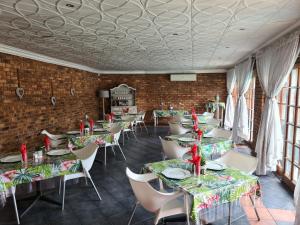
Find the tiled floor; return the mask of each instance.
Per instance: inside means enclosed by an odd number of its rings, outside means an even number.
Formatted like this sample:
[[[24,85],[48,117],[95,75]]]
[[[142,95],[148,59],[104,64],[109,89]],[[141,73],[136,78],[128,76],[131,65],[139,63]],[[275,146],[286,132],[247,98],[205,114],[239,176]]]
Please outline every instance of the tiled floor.
[[[158,137],[166,135],[168,129],[160,127],[161,128],[150,128],[151,133],[150,137],[144,133],[138,136],[139,141],[136,143],[133,139],[125,143],[124,151],[128,160],[125,162],[118,151],[115,159],[111,151],[109,155],[108,164],[106,168],[101,163],[95,163],[92,169],[91,173],[103,199],[101,202],[97,200],[96,194],[90,185],[86,187],[84,182],[75,183],[70,181],[66,189],[66,195],[65,210],[63,213],[58,206],[49,204],[44,202],[38,202],[32,210],[22,218],[21,224],[26,225],[126,225],[129,218],[131,207],[136,202],[125,174],[126,165],[138,173],[145,163],[157,161],[161,160],[161,146]],[[293,225],[294,217],[294,207],[291,193],[287,191],[277,178],[272,173],[268,176],[262,177],[260,179],[263,194],[262,199],[257,202],[258,210],[261,220],[258,222],[250,202],[247,198],[243,199],[243,208],[247,216],[240,219],[232,223],[234,225]],[[133,220],[133,224],[138,225],[147,225],[153,224],[153,215],[139,207]],[[10,199],[8,199],[8,203],[5,208],[0,210],[0,224],[14,224],[14,213]],[[25,186],[18,189],[18,198],[31,187]],[[47,194],[50,197],[59,200],[57,189],[53,189],[52,193]],[[213,225],[220,225],[226,224],[226,218],[213,222]],[[26,206],[26,202],[22,201],[18,203],[21,209]],[[55,187],[52,181],[44,185],[48,187]],[[103,159],[103,151],[97,155],[97,159]],[[169,223],[177,225],[186,223]],[[34,191],[34,184],[32,187]]]

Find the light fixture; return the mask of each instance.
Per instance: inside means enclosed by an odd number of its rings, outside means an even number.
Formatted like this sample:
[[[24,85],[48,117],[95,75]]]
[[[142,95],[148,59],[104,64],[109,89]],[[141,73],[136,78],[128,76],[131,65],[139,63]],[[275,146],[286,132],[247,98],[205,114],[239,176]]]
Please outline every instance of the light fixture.
[[[109,91],[107,90],[100,90],[99,93],[99,97],[103,98],[102,99],[102,105],[103,109],[102,107],[103,117],[103,121],[105,118],[105,107],[104,100],[105,98],[109,98]]]
[[[73,4],[67,3],[66,6],[72,8],[75,6]]]

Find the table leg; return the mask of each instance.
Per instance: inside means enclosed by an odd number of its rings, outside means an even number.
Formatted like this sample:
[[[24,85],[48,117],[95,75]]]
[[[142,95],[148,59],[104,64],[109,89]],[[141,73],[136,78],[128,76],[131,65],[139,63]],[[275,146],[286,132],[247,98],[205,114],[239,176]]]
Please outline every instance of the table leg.
[[[190,218],[189,205],[189,197],[188,193],[185,193],[184,196],[185,202],[184,200],[185,204],[186,212],[187,225],[190,225],[190,221],[189,216]]]
[[[259,215],[257,211],[255,199],[255,195],[253,200],[250,194],[249,197],[250,199],[256,214],[257,220],[260,221],[260,219]]]
[[[231,214],[232,206],[231,202],[227,203],[229,204],[228,207],[229,205],[229,210],[228,221],[228,225],[231,225]]]

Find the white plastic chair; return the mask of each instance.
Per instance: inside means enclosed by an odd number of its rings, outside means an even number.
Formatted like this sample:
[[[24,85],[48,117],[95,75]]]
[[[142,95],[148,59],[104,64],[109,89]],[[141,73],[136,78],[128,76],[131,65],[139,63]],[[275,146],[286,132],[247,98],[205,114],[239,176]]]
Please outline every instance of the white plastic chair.
[[[123,147],[125,142],[124,137],[126,133],[127,139],[129,139],[128,133],[132,133],[136,141],[137,141],[137,139],[134,128],[134,124],[135,118],[133,117],[129,117],[131,116],[127,117],[126,121],[130,122],[129,123],[129,126],[128,127],[123,129],[122,132],[123,143],[122,141]]]
[[[220,162],[227,166],[228,167],[230,167],[238,169],[248,174],[252,174],[255,172],[257,165],[258,161],[256,157],[255,157],[237,152],[236,152],[232,150],[226,153],[221,157],[215,160],[215,161]]]
[[[148,182],[158,178],[154,174],[150,173],[146,174],[136,174],[132,172],[129,168],[126,168],[126,174],[129,179],[131,186],[137,200],[128,223],[130,225],[136,209],[139,204],[148,211],[156,214],[154,223],[155,225],[163,218],[175,215],[186,214],[185,208],[184,206],[184,202],[179,199],[184,193],[176,191],[178,192],[167,193],[158,191],[153,188]]]
[[[118,146],[119,149],[125,160],[126,160],[126,158],[123,152],[122,148],[121,148],[118,140],[119,140],[122,129],[120,126],[115,126],[114,128],[109,131],[112,133],[113,137],[113,139],[111,143],[107,142],[105,142],[105,154],[104,158],[105,158],[104,164],[106,167],[107,155],[107,147],[111,147],[114,154],[115,154],[114,150],[114,146]]]
[[[182,126],[181,124],[177,123],[173,123],[169,122],[170,133],[174,135],[179,135],[184,134],[191,131],[191,129],[187,129],[183,127]]]
[[[220,120],[212,118],[210,120],[209,118],[206,122],[206,124],[220,126]]]
[[[144,117],[145,119],[146,112],[140,112],[138,116],[136,118],[134,125],[137,127],[138,124],[142,132],[142,125],[143,125],[147,133],[148,134],[149,134],[148,130],[145,124]]]
[[[232,139],[232,133],[231,131],[220,128],[213,128],[211,131],[206,134],[207,136],[219,138]]]
[[[50,139],[55,140],[61,139],[65,139],[67,137],[64,135],[54,135],[45,130],[43,130],[42,129],[41,134],[48,136]]]
[[[250,175],[254,173],[257,167],[258,162],[257,158],[249,155],[243,154],[232,150],[224,154],[221,158],[214,160],[221,163],[229,167],[235,168],[244,172]],[[255,196],[253,200],[250,194],[249,197],[251,201],[258,220],[259,222],[260,218],[255,205]]]
[[[182,158],[184,154],[188,152],[191,149],[189,148],[181,147],[176,141],[170,140],[166,140],[162,138],[159,135],[159,138],[162,144],[164,158],[173,159]]]
[[[178,115],[175,115],[172,119],[173,122],[181,123],[184,122],[189,122],[192,120],[188,118],[186,118],[183,116],[176,114]]]
[[[64,210],[65,189],[66,181],[83,177],[87,178],[91,181],[92,185],[95,190],[97,194],[99,199],[102,200],[100,195],[91,177],[89,172],[94,162],[99,145],[92,143],[79,150],[72,152],[76,155],[77,159],[80,159],[82,165],[83,171],[78,173],[65,175],[63,176],[62,197],[62,210]]]
[[[204,112],[202,115],[207,117],[208,118],[212,119],[213,117],[214,119],[214,113],[208,112]]]

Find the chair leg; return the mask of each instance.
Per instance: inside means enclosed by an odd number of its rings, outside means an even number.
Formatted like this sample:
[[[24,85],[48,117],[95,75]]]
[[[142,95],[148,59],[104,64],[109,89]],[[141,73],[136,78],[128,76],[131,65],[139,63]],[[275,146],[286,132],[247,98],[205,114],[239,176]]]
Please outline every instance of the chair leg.
[[[134,130],[131,131],[137,143],[138,139],[137,138]]]
[[[63,185],[62,189],[63,187],[62,194],[62,212],[64,210],[65,196],[65,188],[66,182],[67,181],[63,180]]]
[[[126,136],[128,140],[129,139],[128,132],[126,132]]]
[[[18,210],[17,204],[15,196],[15,190],[13,190],[11,189],[12,196],[14,207],[15,212],[16,216],[17,224],[20,224],[20,222]]]
[[[132,212],[130,218],[128,222],[128,225],[130,225],[136,210],[137,206],[138,206],[138,202],[136,202]]]
[[[122,134],[123,142],[122,143],[124,147],[124,139],[125,141],[124,136],[124,131],[122,131]]]
[[[113,146],[111,146],[114,156],[116,155],[115,151]]]
[[[89,173],[87,172],[88,173],[88,177],[90,180],[92,184],[92,185],[96,192],[98,196],[98,197],[100,200],[101,202],[102,199],[93,181]]]
[[[61,189],[62,177],[60,177],[59,184],[59,189],[58,192],[60,196],[61,193]]]
[[[147,128],[145,124],[145,122],[143,122],[143,124],[145,128],[148,135],[149,135],[148,129]]]
[[[126,158],[121,147],[120,146],[118,142],[117,146],[118,144],[119,149],[123,156],[126,161]]]
[[[256,216],[258,221],[260,221],[260,218],[258,213],[257,210],[255,202],[255,199],[254,200],[252,198],[250,194],[249,197],[253,206]],[[254,197],[255,198],[255,195]]]

